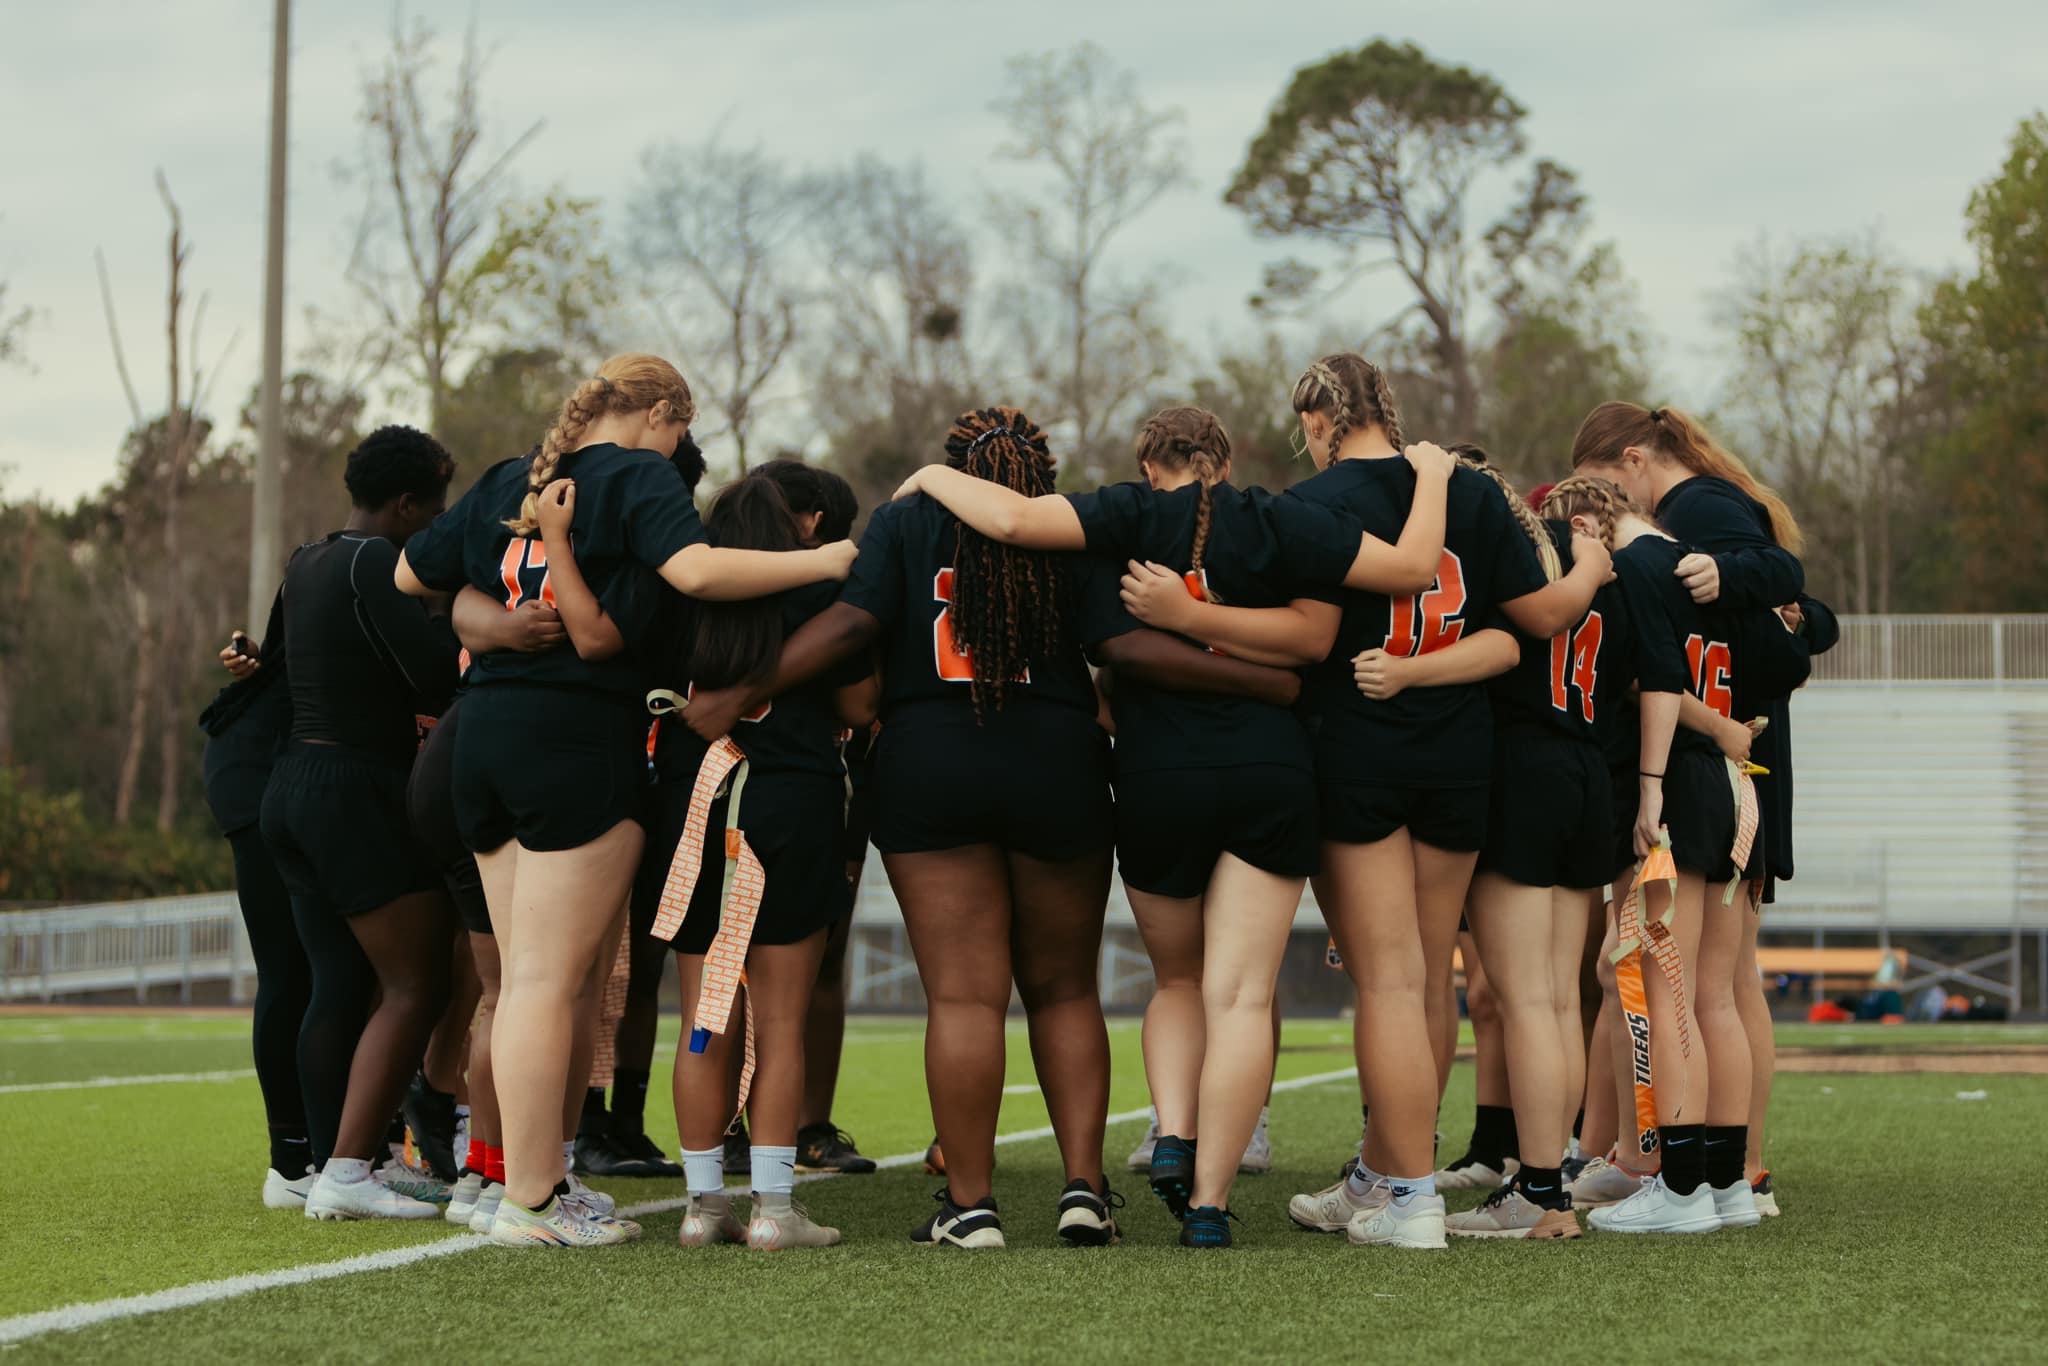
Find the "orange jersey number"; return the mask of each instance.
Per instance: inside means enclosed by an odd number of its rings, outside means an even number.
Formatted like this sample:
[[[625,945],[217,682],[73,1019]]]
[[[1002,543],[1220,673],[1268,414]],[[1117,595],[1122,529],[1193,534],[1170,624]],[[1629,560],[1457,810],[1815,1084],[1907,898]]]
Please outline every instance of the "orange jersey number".
[[[1563,633],[1553,638],[1551,644],[1551,701],[1554,708],[1567,714],[1571,709],[1568,689],[1575,687],[1580,695],[1580,709],[1587,724],[1594,722],[1598,656],[1604,628],[1600,612],[1590,612],[1575,632]]]
[[[509,542],[501,559],[500,576],[507,595],[506,610],[513,610],[530,597],[538,597],[540,601],[550,606],[555,605],[544,542],[531,538],[515,538]],[[537,571],[539,575],[537,592],[530,594],[525,591],[526,575]]]
[[[933,590],[934,600],[943,605],[933,624],[934,653],[937,675],[943,681],[972,684],[974,677],[973,662],[968,652],[957,645],[954,634],[951,609],[954,598],[955,569],[946,566],[935,573]],[[1030,680],[1028,667],[1013,681],[1029,684]]]
[[[1726,643],[1706,640],[1698,634],[1691,634],[1687,641],[1686,648],[1696,696],[1713,710],[1725,718],[1732,718],[1732,702],[1731,687],[1732,661],[1730,648]]]
[[[1430,653],[1459,641],[1465,624],[1461,615],[1468,603],[1461,559],[1447,548],[1443,553],[1437,576],[1429,591],[1414,596],[1392,598],[1389,629],[1384,648],[1391,655],[1409,657]]]

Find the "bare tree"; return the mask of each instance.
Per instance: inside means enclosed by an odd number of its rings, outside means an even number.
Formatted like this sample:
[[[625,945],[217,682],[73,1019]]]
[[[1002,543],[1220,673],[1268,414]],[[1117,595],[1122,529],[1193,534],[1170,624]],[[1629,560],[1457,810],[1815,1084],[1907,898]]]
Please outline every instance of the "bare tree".
[[[1055,410],[1046,417],[1067,423],[1083,467],[1098,466],[1107,440],[1127,416],[1129,407],[1168,371],[1174,349],[1159,319],[1157,279],[1119,280],[1108,276],[1105,257],[1118,234],[1170,191],[1189,182],[1180,111],[1150,109],[1134,94],[1136,76],[1117,67],[1100,48],[1085,43],[1069,51],[1012,58],[1003,90],[991,107],[1008,123],[1009,138],[997,155],[1046,170],[1051,180],[1049,195],[997,195],[996,224],[1015,249],[1026,271],[1055,304],[1049,311],[1022,310],[1015,320],[1024,354]]]
[[[6,303],[7,287],[6,282],[0,282],[0,365],[13,364],[25,364],[24,337],[34,317],[34,308],[25,306],[10,312]]]
[[[724,424],[706,433],[732,439],[737,470],[743,470],[764,393],[797,341],[800,298],[791,251],[805,222],[810,190],[758,148],[729,149],[714,139],[692,148],[671,144],[648,148],[642,158],[642,179],[629,204],[630,253],[646,287],[658,323],[669,338],[700,402]]]

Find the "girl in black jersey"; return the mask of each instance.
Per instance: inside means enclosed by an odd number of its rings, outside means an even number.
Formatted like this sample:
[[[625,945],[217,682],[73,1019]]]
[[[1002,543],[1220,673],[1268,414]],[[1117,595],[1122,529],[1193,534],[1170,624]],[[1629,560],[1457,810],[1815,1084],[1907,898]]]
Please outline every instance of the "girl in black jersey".
[[[1162,690],[1120,678],[1110,697],[1116,724],[1117,845],[1124,882],[1156,973],[1145,1025],[1146,1062],[1161,1132],[1151,1155],[1150,1182],[1183,1224],[1184,1245],[1229,1246],[1228,1194],[1261,1109],[1272,1069],[1271,996],[1303,883],[1317,865],[1315,790],[1308,738],[1292,712],[1254,699]],[[1269,641],[1270,664],[1320,660],[1337,634],[1341,584],[1398,591],[1423,586],[1441,553],[1443,492],[1454,462],[1434,446],[1410,452],[1424,477],[1398,547],[1365,535],[1350,515],[1229,485],[1229,437],[1212,413],[1182,406],[1155,414],[1139,433],[1136,455],[1144,479],[1087,495],[1029,497],[953,470],[925,466],[901,490],[925,492],[976,530],[1022,548],[1079,550],[1164,566],[1188,598],[1289,611],[1299,619],[1292,638]]]
[[[1427,675],[1431,686],[1409,686],[1382,701],[1363,694],[1354,676],[1356,657],[1378,649],[1390,656],[1429,656],[1497,624],[1496,612],[1543,640],[1581,617],[1601,571],[1590,562],[1549,588],[1537,554],[1496,478],[1462,464],[1448,485],[1446,543],[1433,583],[1414,596],[1349,592],[1334,649],[1309,677],[1305,692],[1317,767],[1323,849],[1316,893],[1357,991],[1361,1075],[1371,1115],[1366,1162],[1345,1182],[1289,1205],[1296,1222],[1325,1231],[1347,1228],[1354,1243],[1444,1247],[1442,1203],[1433,1188],[1433,1140],[1438,1092],[1434,1019],[1447,1018],[1450,957],[1476,853],[1483,842],[1492,745],[1482,673]],[[1302,375],[1291,400],[1320,473],[1287,495],[1348,512],[1383,540],[1395,533],[1415,497],[1416,473],[1400,456],[1399,417],[1382,371],[1349,354],[1325,357]],[[1257,646],[1261,622],[1277,614],[1210,604],[1177,604],[1193,637],[1220,650]],[[1513,660],[1472,650],[1458,662],[1497,670]]]
[[[346,478],[354,508],[345,528],[298,550],[287,567],[262,655],[286,665],[292,705],[291,738],[263,797],[262,831],[292,896],[293,914],[312,969],[312,992],[300,1034],[299,1063],[315,1162],[322,1172],[305,1201],[313,1219],[431,1218],[440,1210],[389,1188],[371,1173],[391,1117],[445,1002],[453,929],[439,874],[411,837],[404,788],[418,740],[416,715],[440,713],[454,688],[456,645],[450,632],[392,586],[401,546],[443,508],[453,462],[434,439],[408,427],[382,427],[349,456]]]
[[[1642,890],[1644,923],[1654,923],[1670,911],[1670,930],[1683,970],[1682,989],[1675,991],[1645,953],[1643,975],[1650,1012],[1650,1050],[1663,1170],[1626,1199],[1592,1214],[1594,1228],[1624,1232],[1702,1232],[1753,1225],[1758,1217],[1738,1165],[1726,1191],[1708,1182],[1705,1126],[1741,1125],[1748,1107],[1749,1050],[1734,1003],[1734,950],[1744,909],[1707,894],[1732,883],[1742,872],[1733,862],[1738,812],[1731,765],[1704,731],[1680,724],[1682,700],[1688,694],[1724,715],[1735,674],[1729,615],[1696,605],[1680,582],[1683,548],[1648,521],[1620,489],[1604,480],[1577,476],[1553,488],[1545,509],[1612,545],[1619,593],[1628,617],[1640,715],[1635,853],[1642,858],[1667,834],[1678,875],[1675,899],[1662,881],[1647,881]],[[1685,1057],[1680,1040],[1694,1039],[1694,1056]],[[1718,953],[1704,950],[1707,937],[1721,943]]]
[[[1802,533],[1788,505],[1683,411],[1609,401],[1588,414],[1573,442],[1574,467],[1615,481],[1676,537],[1693,548],[1680,567],[1695,600],[1736,612],[1751,664],[1742,671],[1744,684],[1733,697],[1734,720],[1765,722],[1755,741],[1755,759],[1766,771],[1755,783],[1762,813],[1758,841],[1765,855],[1759,885],[1743,889],[1752,910],[1773,899],[1775,881],[1793,877],[1793,781],[1788,684],[1779,668],[1757,668],[1759,663],[1780,662],[1787,647],[1807,656],[1831,649],[1839,634],[1831,609],[1803,592]],[[1752,1052],[1752,1096],[1747,1130],[1746,1175],[1756,1186],[1760,1209],[1778,1212],[1761,1159],[1763,1128],[1775,1063],[1774,1032],[1756,961],[1757,915],[1746,916],[1736,967],[1737,1001]],[[1758,628],[1772,625],[1765,612],[1777,613],[1790,634],[1789,640]],[[1723,727],[1724,749],[1745,742],[1732,728]]]
[[[561,649],[540,655],[492,654],[475,660],[456,757],[456,797],[463,838],[477,853],[505,971],[492,1050],[505,1139],[508,1180],[490,1235],[504,1244],[590,1246],[622,1241],[630,1231],[591,1220],[558,1202],[567,1189],[561,1143],[561,1100],[570,1070],[575,1001],[598,966],[601,945],[615,942],[642,840],[640,807],[644,785],[644,668],[630,653],[608,661]],[[783,554],[708,547],[686,488],[668,460],[687,433],[695,406],[679,372],[658,357],[626,354],[609,360],[568,398],[533,461],[496,467],[411,545],[395,571],[400,588],[419,594],[473,585],[511,608],[530,595],[555,600],[539,519],[541,491],[559,478],[573,480],[569,510],[581,569],[598,598],[634,564],[656,570],[673,588],[704,598],[746,598],[843,575],[852,557],[850,545]]]

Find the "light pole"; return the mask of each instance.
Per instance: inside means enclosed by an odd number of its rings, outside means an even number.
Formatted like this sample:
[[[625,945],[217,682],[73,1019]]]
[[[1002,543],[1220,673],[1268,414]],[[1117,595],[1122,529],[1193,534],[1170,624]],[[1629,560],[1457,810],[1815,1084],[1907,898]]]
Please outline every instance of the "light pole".
[[[283,425],[282,410],[285,231],[290,0],[275,0],[265,267],[264,326],[258,445],[254,472],[247,630],[260,636],[265,624],[269,603],[282,568],[282,493]]]

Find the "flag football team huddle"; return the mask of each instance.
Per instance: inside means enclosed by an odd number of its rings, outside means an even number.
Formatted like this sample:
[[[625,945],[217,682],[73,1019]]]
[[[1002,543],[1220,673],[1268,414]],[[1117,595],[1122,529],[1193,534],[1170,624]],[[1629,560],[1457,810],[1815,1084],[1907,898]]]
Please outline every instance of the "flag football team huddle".
[[[1142,1035],[1154,1124],[1131,1159],[1195,1249],[1231,1246],[1235,1180],[1272,1162],[1265,1121],[1279,1032],[1274,987],[1307,882],[1353,989],[1362,1137],[1333,1185],[1289,1200],[1292,1221],[1364,1245],[1441,1250],[1449,1240],[1740,1230],[1777,1211],[1761,1152],[1774,1053],[1755,956],[1760,908],[1792,869],[1788,698],[1836,635],[1833,614],[1803,593],[1799,529],[1786,505],[1681,410],[1608,401],[1585,416],[1559,481],[1521,495],[1478,447],[1412,441],[1384,370],[1352,353],[1308,365],[1290,395],[1312,474],[1280,493],[1234,485],[1225,427],[1199,407],[1164,408],[1137,431],[1129,482],[1063,495],[1048,434],[1014,406],[967,411],[853,543],[854,497],[842,479],[790,459],[755,467],[699,505],[691,389],[666,360],[628,353],[576,386],[535,449],[488,467],[450,506],[454,460],[428,433],[392,425],[349,455],[347,524],[293,553],[260,643],[238,633],[221,658],[234,678],[206,713],[208,797],[230,841],[259,979],[254,1044],[271,1137],[264,1203],[317,1219],[446,1218],[509,1246],[603,1247],[641,1234],[585,1176],[683,1176],[683,1246],[819,1247],[841,1236],[792,1196],[798,1173],[874,1171],[830,1115],[846,1009],[845,950],[865,848],[878,849],[922,980],[936,1206],[909,1237],[928,1246],[1003,1248],[993,1157],[1014,989],[1068,1184],[1046,1216],[1069,1245],[1120,1240],[1104,1148],[1111,1061],[1097,978],[1113,857],[1156,976]],[[645,1132],[659,989],[668,954],[678,954],[685,1030],[673,1072],[679,1163]],[[1458,1031],[1456,958],[1479,1041],[1479,1113],[1468,1150],[1440,1168],[1438,1113]],[[1477,1209],[1447,1214],[1443,1189],[1492,1187]]]

